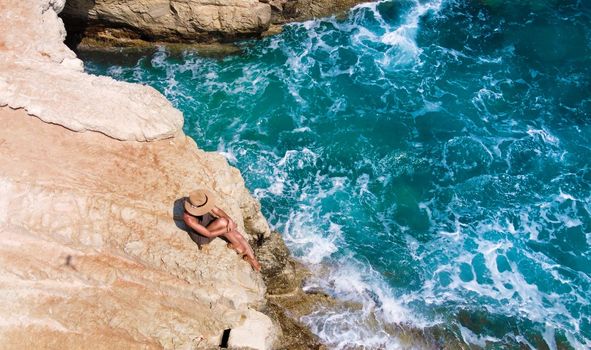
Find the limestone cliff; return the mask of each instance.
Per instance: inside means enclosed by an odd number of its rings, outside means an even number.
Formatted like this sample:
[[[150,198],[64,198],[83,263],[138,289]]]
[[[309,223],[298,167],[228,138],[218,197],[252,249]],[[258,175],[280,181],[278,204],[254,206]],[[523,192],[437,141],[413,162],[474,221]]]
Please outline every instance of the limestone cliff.
[[[224,329],[231,328],[230,346],[269,349],[281,332],[270,318],[258,311],[265,303],[264,280],[219,239],[200,250],[174,216],[182,197],[195,187],[207,187],[218,193],[221,207],[235,219],[242,231],[258,237],[269,237],[270,231],[257,203],[248,193],[238,170],[230,167],[222,156],[201,151],[181,131],[182,115],[152,88],[124,83],[83,73],[81,63],[62,42],[66,32],[57,14],[65,3],[58,0],[1,0],[0,25],[0,207],[0,348],[88,349],[141,348],[190,349],[217,346]]]
[[[229,167],[221,156],[198,151],[193,141],[183,136],[148,143],[120,142],[96,133],[75,133],[28,116],[21,110],[15,111],[3,108],[0,113],[0,188],[0,328],[1,348],[94,348],[190,348],[218,344],[223,329],[232,328],[236,332],[231,339],[235,345],[270,348],[277,331],[268,317],[256,311],[264,302],[265,285],[260,277],[219,239],[200,251],[173,216],[176,201],[194,187],[212,188],[221,197],[221,206],[233,216],[244,231],[243,212],[258,212],[256,204],[248,194],[237,170]],[[241,327],[247,331],[239,336]],[[261,219],[255,215],[250,221]]]
[[[116,81],[107,77],[90,76],[82,72],[82,62],[63,44],[66,34],[62,23],[55,11],[62,9],[65,1],[25,1],[1,0],[4,5],[0,11],[0,106],[9,106],[13,108],[24,108],[30,113],[47,122],[59,124],[69,129],[79,131],[97,131],[121,140],[134,140],[143,141],[172,136],[180,130],[183,121],[181,113],[172,107],[170,103],[153,88]]]
[[[272,26],[294,21],[301,21],[341,13],[355,5],[369,0],[187,0],[132,0],[124,1],[102,0],[68,0],[62,16],[66,21],[73,38],[71,45],[76,46],[83,38],[90,39],[85,41],[85,46],[106,45],[141,45],[142,41],[177,42],[211,42],[218,41],[225,42],[248,37],[258,37]]]

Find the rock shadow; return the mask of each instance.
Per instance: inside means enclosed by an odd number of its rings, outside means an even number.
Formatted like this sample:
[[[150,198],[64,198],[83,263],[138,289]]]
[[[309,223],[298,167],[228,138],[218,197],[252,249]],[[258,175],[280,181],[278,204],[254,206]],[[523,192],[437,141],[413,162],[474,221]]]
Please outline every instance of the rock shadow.
[[[202,249],[203,246],[209,244],[214,238],[209,238],[201,235],[197,233],[192,229],[186,225],[183,219],[184,207],[184,203],[187,197],[182,197],[174,201],[172,210],[173,218],[175,225],[180,229],[186,232],[194,242],[198,245],[199,249]]]
[[[66,38],[64,42],[69,48],[76,52],[78,46],[82,40],[89,26],[89,22],[88,15],[89,13],[95,5],[95,0],[84,0],[82,1],[67,1],[64,8],[59,15],[63,22],[66,30]],[[77,12],[78,16],[72,15],[72,14]]]

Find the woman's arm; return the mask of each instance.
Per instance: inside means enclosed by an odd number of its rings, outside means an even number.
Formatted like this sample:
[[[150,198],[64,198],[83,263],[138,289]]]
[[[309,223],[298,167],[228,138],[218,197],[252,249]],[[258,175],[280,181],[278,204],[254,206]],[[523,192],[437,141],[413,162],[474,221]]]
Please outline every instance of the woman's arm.
[[[211,238],[216,237],[222,234],[224,232],[217,234],[217,232],[212,232],[202,225],[198,223],[197,219],[193,216],[185,212],[184,214],[183,212],[183,220],[187,226],[188,226],[194,230],[198,233],[206,237]]]
[[[228,222],[228,226],[230,230],[234,230],[237,228],[237,224],[230,218],[228,214],[227,214],[220,208],[216,206],[217,207],[212,208],[211,212],[218,217],[226,219]]]

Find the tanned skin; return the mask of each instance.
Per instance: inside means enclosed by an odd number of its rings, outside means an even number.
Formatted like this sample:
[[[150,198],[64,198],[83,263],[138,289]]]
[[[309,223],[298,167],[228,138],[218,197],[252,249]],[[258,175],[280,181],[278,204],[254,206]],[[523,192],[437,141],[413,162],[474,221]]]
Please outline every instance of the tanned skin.
[[[210,213],[214,215],[217,218],[206,227],[200,224],[197,218],[185,211],[183,214],[183,219],[185,223],[199,234],[209,238],[219,237],[223,237],[229,242],[229,246],[238,252],[257,271],[260,271],[260,265],[256,259],[253,250],[241,233],[237,229],[236,223],[221,209],[217,207],[213,207]]]

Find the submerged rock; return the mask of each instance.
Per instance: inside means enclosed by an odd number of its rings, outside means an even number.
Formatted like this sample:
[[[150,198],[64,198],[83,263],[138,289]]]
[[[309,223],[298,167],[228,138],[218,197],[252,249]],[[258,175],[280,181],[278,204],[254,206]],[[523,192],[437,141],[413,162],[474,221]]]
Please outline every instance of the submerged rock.
[[[298,320],[303,316],[322,306],[335,305],[339,302],[324,293],[305,293],[302,287],[306,278],[310,276],[310,272],[302,265],[294,260],[279,233],[273,231],[271,235],[260,239],[256,248],[256,253],[262,266],[262,274],[267,287],[267,305],[262,311],[276,321],[281,332],[278,338],[277,348],[294,350],[299,349],[325,349],[319,338],[311,332],[309,328]]]
[[[267,286],[267,292],[272,295],[293,293],[300,289],[302,280],[298,273],[297,264],[291,257],[289,252],[282,238],[277,232],[273,232],[267,239],[263,239],[259,246],[256,247],[257,256],[262,265],[262,274]]]

